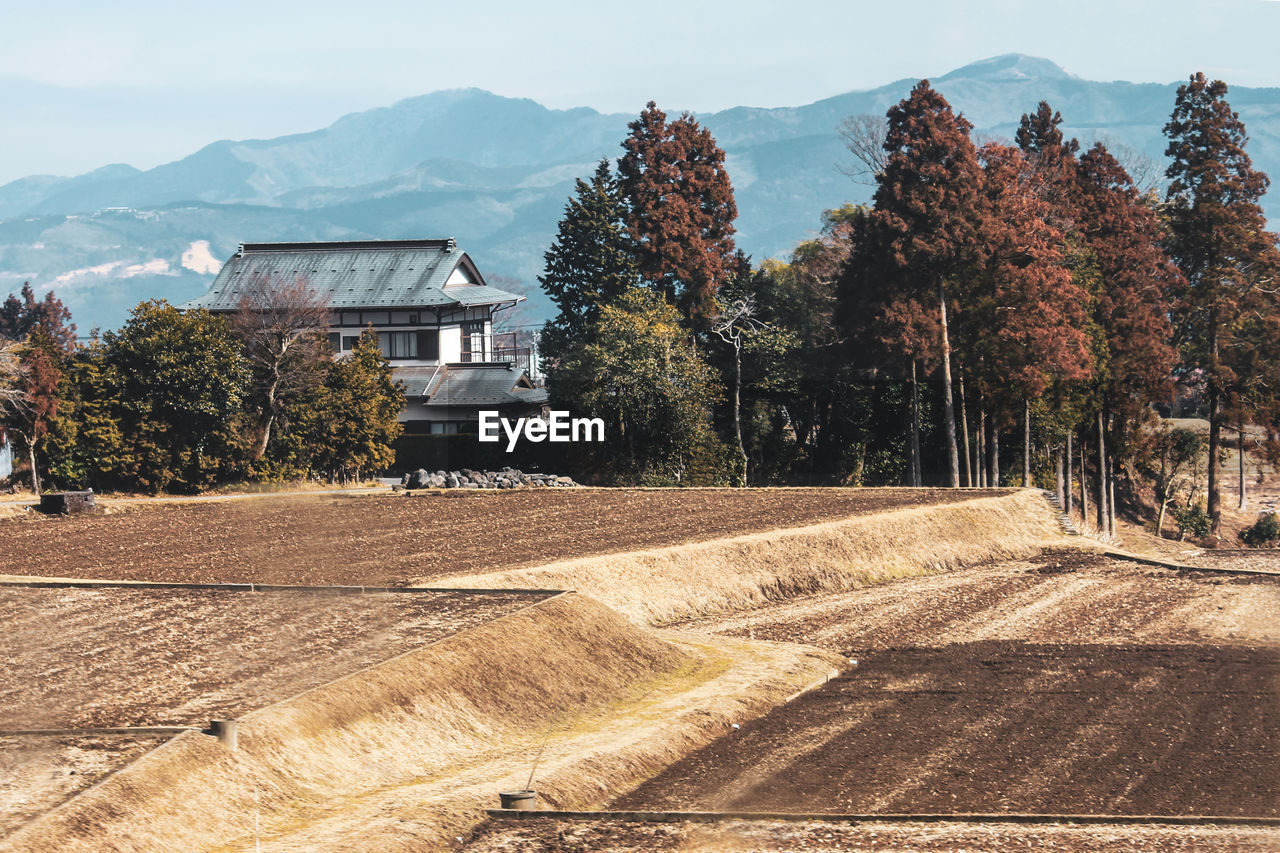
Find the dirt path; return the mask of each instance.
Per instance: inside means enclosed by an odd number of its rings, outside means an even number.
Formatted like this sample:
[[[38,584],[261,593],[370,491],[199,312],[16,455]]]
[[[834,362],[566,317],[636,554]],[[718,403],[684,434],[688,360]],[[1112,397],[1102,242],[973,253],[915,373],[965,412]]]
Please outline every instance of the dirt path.
[[[403,580],[469,572],[490,572],[575,557],[670,545],[806,524],[903,507],[951,502],[1007,492],[892,489],[563,489],[421,495],[295,496],[251,500],[138,506],[99,516],[57,518],[33,517],[0,521],[0,574],[176,581],[305,584],[393,584]]]

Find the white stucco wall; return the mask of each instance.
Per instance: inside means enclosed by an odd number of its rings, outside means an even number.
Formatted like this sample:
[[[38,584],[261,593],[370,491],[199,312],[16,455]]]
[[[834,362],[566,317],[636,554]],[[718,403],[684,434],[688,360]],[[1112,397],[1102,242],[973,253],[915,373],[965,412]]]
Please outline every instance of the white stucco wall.
[[[461,361],[461,333],[459,325],[440,328],[439,341],[440,362],[444,363],[457,362]]]

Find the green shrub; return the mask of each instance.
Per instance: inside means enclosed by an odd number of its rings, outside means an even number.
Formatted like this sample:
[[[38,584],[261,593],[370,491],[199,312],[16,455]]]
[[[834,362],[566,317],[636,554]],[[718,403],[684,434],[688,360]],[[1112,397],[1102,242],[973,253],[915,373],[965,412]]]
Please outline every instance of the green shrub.
[[[1211,520],[1202,501],[1179,508],[1175,507],[1172,512],[1183,538],[1199,539],[1208,536],[1211,528]]]
[[[1261,513],[1254,525],[1240,533],[1240,537],[1249,547],[1269,547],[1280,541],[1280,517],[1274,512]]]

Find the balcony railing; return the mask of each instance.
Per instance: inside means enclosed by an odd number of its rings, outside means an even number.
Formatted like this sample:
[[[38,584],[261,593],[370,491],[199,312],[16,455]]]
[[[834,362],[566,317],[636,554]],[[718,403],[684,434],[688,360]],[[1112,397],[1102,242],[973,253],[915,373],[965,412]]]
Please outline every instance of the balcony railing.
[[[532,374],[535,368],[532,348],[518,345],[516,333],[499,333],[487,336],[475,335],[464,335],[461,359],[462,363],[494,363],[505,362],[510,363]]]

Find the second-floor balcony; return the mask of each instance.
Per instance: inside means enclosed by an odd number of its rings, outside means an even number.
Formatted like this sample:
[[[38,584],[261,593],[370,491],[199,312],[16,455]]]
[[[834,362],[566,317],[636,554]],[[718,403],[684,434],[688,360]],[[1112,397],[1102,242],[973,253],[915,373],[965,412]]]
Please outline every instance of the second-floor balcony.
[[[510,363],[530,373],[535,372],[532,347],[520,346],[516,333],[495,333],[490,335],[476,334],[463,335],[461,353],[462,363],[503,362]]]

